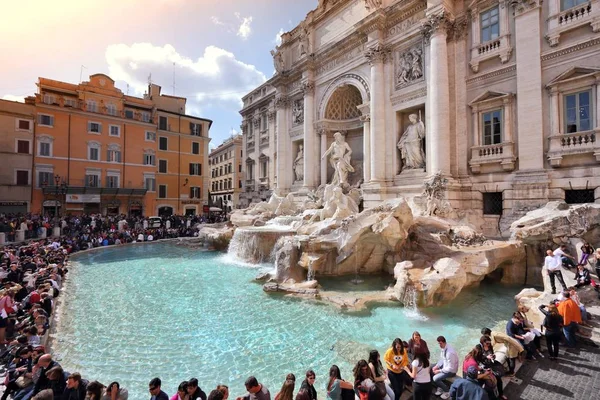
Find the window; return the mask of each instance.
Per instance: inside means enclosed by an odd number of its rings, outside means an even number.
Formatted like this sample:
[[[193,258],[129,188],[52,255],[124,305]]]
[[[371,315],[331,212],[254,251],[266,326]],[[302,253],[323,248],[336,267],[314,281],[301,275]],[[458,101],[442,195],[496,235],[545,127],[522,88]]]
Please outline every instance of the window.
[[[199,147],[200,147],[198,142],[192,142],[192,153],[195,154],[199,154]]]
[[[167,198],[167,186],[165,185],[159,185],[158,198]]]
[[[488,193],[483,193],[483,215],[502,215],[503,207],[503,201],[502,192],[492,192]]]
[[[591,120],[591,91],[587,90],[579,93],[569,94],[564,96],[565,119],[566,127],[565,133],[572,133],[584,131],[588,131],[592,129]]]
[[[38,187],[43,187],[48,185],[52,183],[53,181],[53,172],[45,171],[38,171]]]
[[[151,122],[151,114],[148,112],[142,112],[141,117],[142,115],[142,121],[147,123]]]
[[[17,170],[16,173],[16,185],[23,186],[25,186],[29,184],[29,171],[25,170]]]
[[[167,173],[167,160],[159,160],[159,165],[158,172],[161,173]]]
[[[203,125],[190,122],[190,131],[191,135],[196,136],[201,136],[202,130],[202,126]]]
[[[495,110],[490,112],[486,112],[482,114],[483,138],[483,145],[487,145],[500,144],[502,141],[502,110]]]
[[[77,99],[71,98],[65,98],[64,101],[64,106],[67,107],[71,107],[73,108],[77,106]]]
[[[190,187],[190,198],[200,198],[200,187]]]
[[[39,155],[41,156],[50,157],[51,155],[51,143],[49,142],[40,142],[39,145]]]
[[[109,134],[110,136],[119,137],[120,135],[120,126],[116,125],[110,125],[110,130]]]
[[[240,179],[238,182],[238,188],[240,188],[241,190],[242,186],[242,182]]]
[[[119,188],[119,176],[110,176],[110,175],[106,177],[106,187],[109,188]]]
[[[89,160],[99,161],[99,149],[97,148],[90,148],[89,151]]]
[[[145,179],[145,186],[146,190],[151,192],[155,192],[156,188],[156,182],[155,177],[146,176]]]
[[[155,164],[155,155],[150,153],[145,153],[147,154],[144,154],[143,164],[146,165],[150,165],[154,166]]]
[[[190,163],[189,166],[189,174],[192,175],[201,175],[202,173],[202,171],[201,164],[197,163]]]
[[[595,203],[594,189],[584,189],[582,190],[565,190],[565,202],[568,204]]]
[[[87,103],[87,109],[85,109],[89,112],[97,112],[97,102],[96,104],[95,100],[87,100],[86,105]]]
[[[167,117],[163,116],[160,116],[159,119],[159,129],[162,130],[168,130],[168,121]]]
[[[561,0],[561,11],[564,11],[579,5],[584,4],[588,2],[588,0]]]
[[[29,146],[30,145],[29,141],[25,140],[17,140],[17,153],[24,154],[28,154],[30,153]]]
[[[54,104],[55,102],[55,97],[52,95],[48,94],[44,94],[43,97],[43,102],[46,104]]]
[[[164,151],[168,150],[168,138],[164,137],[159,137],[159,150],[164,150]]]
[[[23,120],[20,119],[18,120],[17,129],[20,130],[30,131],[30,121],[28,120]]]
[[[88,122],[88,133],[95,133],[100,134],[102,131],[102,126],[100,123],[94,122]]]
[[[242,167],[241,163],[238,167],[238,172],[241,173],[242,171]]]
[[[155,142],[156,138],[156,134],[155,132],[147,131],[145,133],[145,140],[148,141]]]
[[[499,7],[497,6],[480,14],[481,20],[481,42],[486,42],[498,38],[499,34]]]
[[[117,109],[115,104],[110,103],[106,105],[106,110],[107,114],[115,116],[117,115]]]
[[[39,115],[38,116],[38,121],[39,125],[52,127],[53,125],[54,120],[53,116],[41,114]]]
[[[261,131],[266,131],[267,129],[267,121],[268,121],[266,113],[261,116]]]
[[[114,149],[111,149],[107,150],[107,161],[110,162],[121,162],[121,151],[119,150]]]
[[[261,161],[261,177],[263,178],[267,176],[267,161],[263,161],[262,163]]]
[[[125,118],[130,119],[134,119],[134,112],[131,110],[125,110]]]
[[[86,174],[85,183],[86,183],[86,187],[92,187],[96,188],[99,187],[100,180],[100,176],[95,174]]]

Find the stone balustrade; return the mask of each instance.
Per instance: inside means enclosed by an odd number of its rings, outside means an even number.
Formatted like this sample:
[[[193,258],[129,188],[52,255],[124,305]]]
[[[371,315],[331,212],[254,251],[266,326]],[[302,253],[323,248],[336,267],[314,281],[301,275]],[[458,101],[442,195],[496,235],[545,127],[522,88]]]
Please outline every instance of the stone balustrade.
[[[478,53],[479,55],[483,55],[496,50],[500,49],[501,43],[500,39],[496,39],[488,42],[486,42],[478,46]]]
[[[481,173],[481,166],[487,164],[498,164],[506,171],[512,171],[515,167],[514,142],[504,142],[498,144],[479,146],[475,146],[471,147],[471,155],[470,166],[473,173]]]
[[[551,46],[557,46],[559,43],[560,35],[566,32],[580,27],[589,24],[594,32],[600,32],[600,0],[592,0],[586,3],[580,4],[565,11],[556,12],[548,18],[548,31],[546,38]]]
[[[587,3],[585,4],[579,5],[571,9],[565,11],[558,15],[557,20],[558,18],[558,24],[562,26],[572,23],[591,15],[592,7],[591,3]]]
[[[510,34],[505,34],[495,39],[475,45],[471,50],[471,60],[469,64],[473,72],[478,72],[480,63],[486,60],[496,57],[500,58],[501,63],[505,63],[509,61],[513,50],[510,41]]]
[[[600,145],[598,141],[599,130],[593,130],[589,131],[586,131],[574,133],[553,135],[549,137],[549,144],[548,159],[553,167],[560,167],[564,156],[572,156],[591,153],[595,156],[597,161],[600,162]]]

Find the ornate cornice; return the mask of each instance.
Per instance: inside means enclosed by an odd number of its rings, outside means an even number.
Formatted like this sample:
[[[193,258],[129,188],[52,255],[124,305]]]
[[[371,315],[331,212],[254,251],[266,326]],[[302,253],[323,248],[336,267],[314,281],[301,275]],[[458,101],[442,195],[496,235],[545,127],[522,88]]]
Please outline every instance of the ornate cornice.
[[[513,7],[515,18],[522,14],[537,7],[541,6],[543,0],[508,0],[508,4],[509,4]]]
[[[364,54],[368,61],[370,65],[372,65],[385,62],[390,52],[387,46],[383,45],[383,44],[379,42],[374,45],[370,47],[366,50]]]
[[[409,102],[421,98],[425,98],[427,95],[427,88],[423,87],[408,93],[404,93],[399,96],[395,96],[391,98],[391,102],[393,106],[404,103]]]
[[[516,71],[516,64],[513,64],[506,67],[495,70],[483,75],[477,76],[466,81],[467,85],[480,82],[485,80]]]
[[[542,54],[541,59],[542,61],[546,61],[572,53],[590,47],[595,46],[600,44],[600,38],[597,38],[590,40],[557,50]]]

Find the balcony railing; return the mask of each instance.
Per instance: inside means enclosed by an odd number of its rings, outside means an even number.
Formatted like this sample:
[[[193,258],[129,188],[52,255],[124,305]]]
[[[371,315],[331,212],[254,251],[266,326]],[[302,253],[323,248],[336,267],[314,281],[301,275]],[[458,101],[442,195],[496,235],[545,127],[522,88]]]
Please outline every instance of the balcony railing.
[[[591,130],[574,133],[553,135],[549,137],[549,144],[548,159],[553,167],[560,167],[562,162],[563,157],[592,153],[596,158],[596,160],[600,162],[600,145],[598,142],[598,136],[600,133],[598,130]]]
[[[548,18],[548,31],[546,38],[551,46],[555,46],[559,44],[560,36],[564,33],[578,28],[585,25],[591,25],[593,32],[600,32],[600,0],[592,0],[586,3],[581,4],[564,11],[558,12]]]
[[[118,195],[144,195],[147,190],[143,182],[135,183],[131,181],[123,182],[119,182],[119,187],[110,187],[106,185],[107,181],[98,181],[96,186],[92,181],[84,179],[70,179],[65,186],[66,194],[95,194]],[[46,184],[41,184],[40,187],[44,194],[53,194],[57,192],[57,188],[53,182]],[[58,190],[62,189],[59,185]]]
[[[512,171],[515,167],[514,142],[504,142],[498,144],[479,146],[475,146],[471,148],[471,158],[470,162],[471,170],[475,173],[479,173],[483,164],[500,164],[503,170],[508,171]]]

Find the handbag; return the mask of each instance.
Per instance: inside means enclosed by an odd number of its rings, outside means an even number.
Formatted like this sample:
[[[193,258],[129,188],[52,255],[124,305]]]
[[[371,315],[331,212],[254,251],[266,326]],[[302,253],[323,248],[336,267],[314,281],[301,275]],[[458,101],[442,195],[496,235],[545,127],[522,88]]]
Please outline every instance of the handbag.
[[[18,377],[16,381],[15,380],[16,385],[20,388],[24,388],[30,386],[33,382],[32,378],[27,377],[23,375],[23,376]]]
[[[386,396],[387,394],[385,383],[384,381],[378,381],[380,382],[376,382],[375,384],[378,390],[380,395],[382,398]]]

